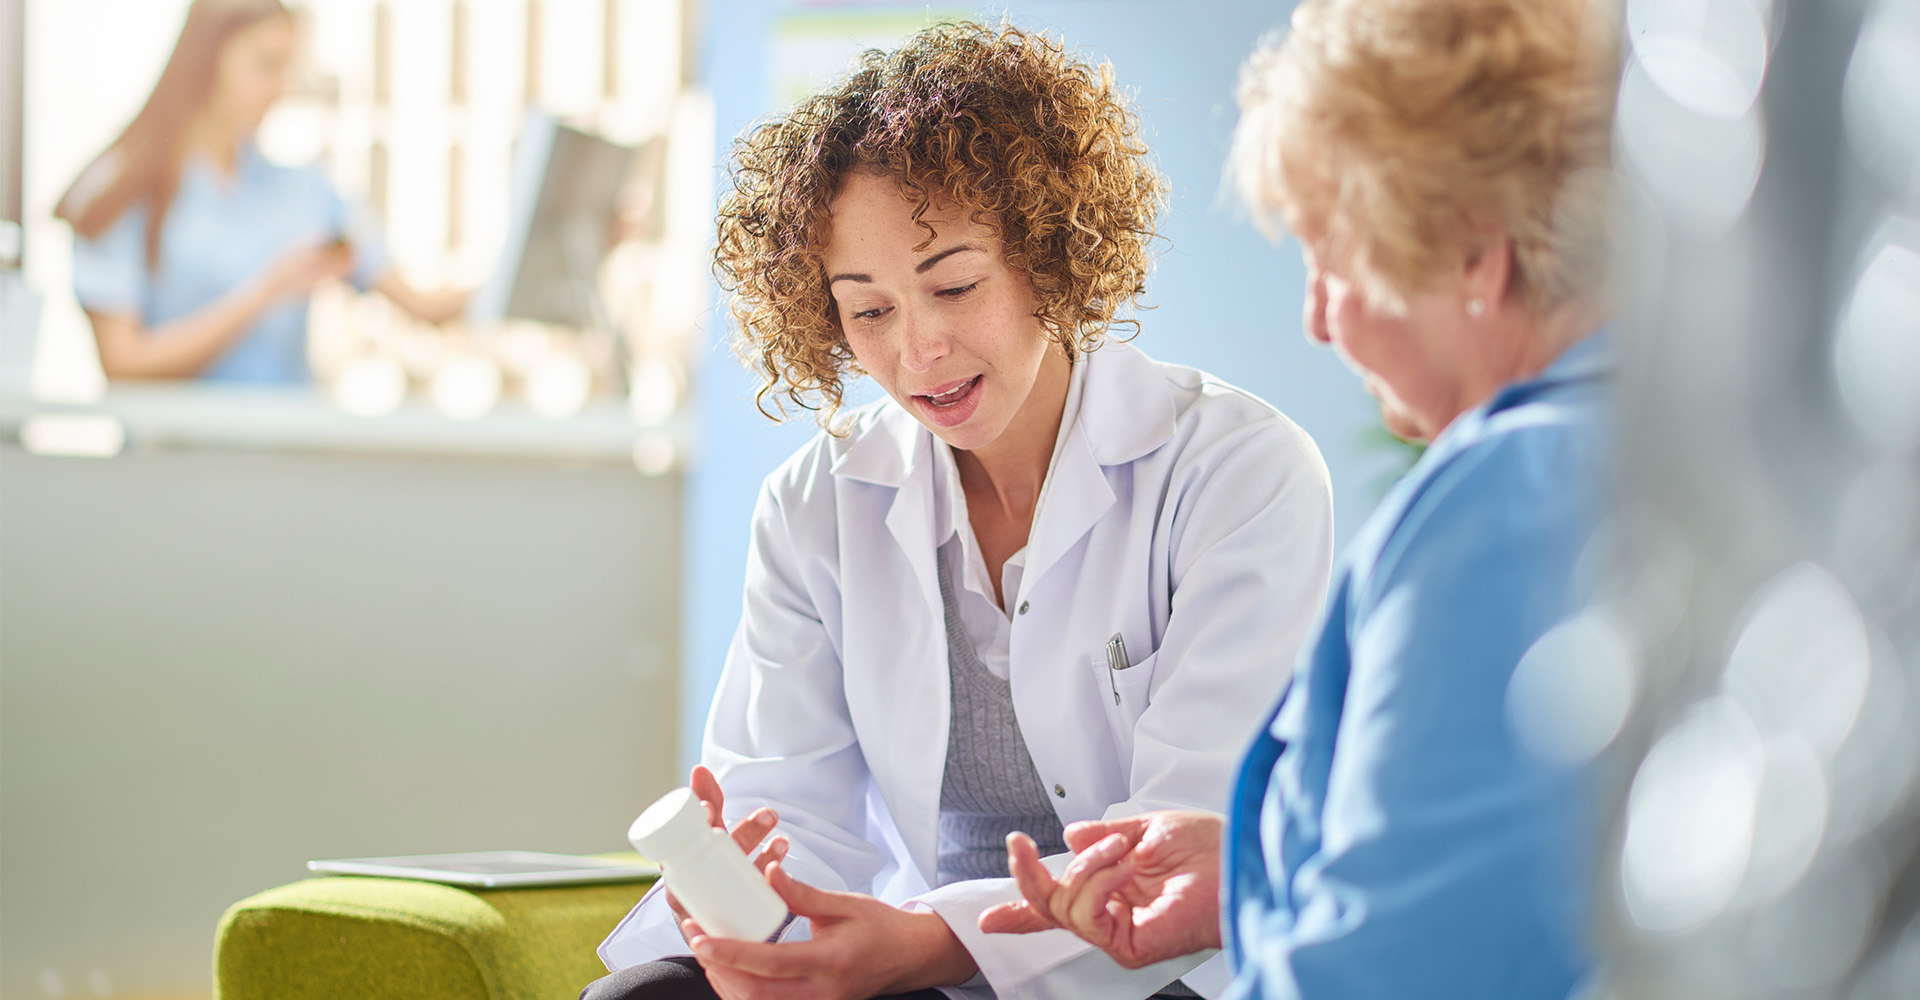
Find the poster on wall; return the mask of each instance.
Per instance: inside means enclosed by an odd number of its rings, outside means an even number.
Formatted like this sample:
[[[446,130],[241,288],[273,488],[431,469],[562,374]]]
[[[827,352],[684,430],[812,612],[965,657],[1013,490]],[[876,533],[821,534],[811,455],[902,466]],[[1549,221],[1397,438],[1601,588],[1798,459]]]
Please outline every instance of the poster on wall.
[[[850,8],[843,4],[816,3],[785,10],[776,16],[769,44],[766,100],[768,108],[788,108],[846,73],[859,55],[869,49],[895,49],[914,33],[930,25],[967,20],[977,16],[973,8],[962,6],[928,6],[924,4]]]

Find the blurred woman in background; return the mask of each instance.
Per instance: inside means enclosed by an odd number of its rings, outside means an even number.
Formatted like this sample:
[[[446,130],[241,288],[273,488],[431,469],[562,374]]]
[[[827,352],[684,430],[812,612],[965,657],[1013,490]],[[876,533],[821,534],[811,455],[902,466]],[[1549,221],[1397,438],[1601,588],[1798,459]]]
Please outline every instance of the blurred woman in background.
[[[1222,818],[1212,812],[1163,812],[1070,826],[1063,835],[1079,856],[1056,881],[1023,836],[1010,841],[1010,863],[1026,899],[983,914],[983,929],[1021,932],[1068,927],[1129,968],[1224,945],[1236,966],[1233,999],[1402,998],[1561,1000],[1574,992],[1592,964],[1585,931],[1593,860],[1587,755],[1544,721],[1577,713],[1554,659],[1528,650],[1582,607],[1574,572],[1602,504],[1607,407],[1605,334],[1609,154],[1619,65],[1607,5],[1584,0],[1306,0],[1285,40],[1254,55],[1244,78],[1233,165],[1248,206],[1299,237],[1308,266],[1305,329],[1360,374],[1395,433],[1433,443],[1350,542],[1288,691],[1255,732]]]
[[[416,291],[393,271],[377,231],[356,224],[347,204],[318,169],[278,166],[261,157],[253,137],[267,111],[283,96],[296,42],[294,18],[280,0],[194,0],[174,51],[143,108],[121,134],[73,183],[54,213],[75,229],[74,276],[76,296],[92,322],[103,372],[110,378],[205,378],[294,384],[307,381],[307,297],[323,281],[348,277],[360,290],[377,289],[411,315],[438,324],[459,315],[465,295]]]

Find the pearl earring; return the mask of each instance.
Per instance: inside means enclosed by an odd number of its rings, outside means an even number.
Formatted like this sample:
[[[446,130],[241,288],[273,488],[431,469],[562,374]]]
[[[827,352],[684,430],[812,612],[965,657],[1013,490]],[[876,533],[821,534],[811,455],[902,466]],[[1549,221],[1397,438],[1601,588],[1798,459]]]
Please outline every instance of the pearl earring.
[[[1478,318],[1485,314],[1487,308],[1485,300],[1477,297],[1469,300],[1466,304],[1466,312],[1471,317]]]

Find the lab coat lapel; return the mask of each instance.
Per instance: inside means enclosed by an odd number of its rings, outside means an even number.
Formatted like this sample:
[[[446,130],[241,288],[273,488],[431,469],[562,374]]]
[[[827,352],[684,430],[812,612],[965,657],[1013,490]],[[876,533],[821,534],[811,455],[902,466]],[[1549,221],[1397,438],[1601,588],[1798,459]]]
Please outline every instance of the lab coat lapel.
[[[931,448],[940,446],[927,432],[913,435],[918,445],[910,473],[897,491],[885,524],[911,568],[926,611],[917,617],[924,628],[895,632],[903,638],[919,633],[920,642],[903,642],[894,664],[882,665],[877,673],[895,693],[884,701],[891,716],[893,767],[875,767],[874,771],[910,854],[930,885],[934,879],[938,842],[938,809],[950,720],[947,660],[944,605],[939,593],[932,489]]]
[[[833,465],[834,476],[894,488],[894,496],[884,521],[892,538],[909,565],[921,597],[930,610],[943,613],[936,572],[931,463],[932,435],[897,406],[883,405]]]
[[[1034,525],[1021,586],[1023,596],[1074,548],[1117,501],[1105,468],[1130,462],[1153,451],[1171,438],[1175,424],[1174,404],[1166,377],[1155,363],[1127,344],[1111,343],[1081,359],[1086,371],[1079,411],[1056,456]]]
[[[944,607],[939,591],[933,517],[931,435],[915,435],[916,453],[913,460],[920,468],[912,468],[897,490],[886,519],[888,530],[912,569],[922,599],[930,611],[938,611],[944,619]]]
[[[921,607],[902,606],[898,573],[870,572],[842,584],[850,598],[845,664],[849,700],[862,702],[854,711],[874,778],[912,859],[929,884],[934,877],[938,835],[938,808],[949,722],[949,700],[944,605],[939,594],[933,502],[932,435],[898,407],[884,406],[860,439],[852,443],[833,468],[836,476],[893,488],[884,520],[894,552],[879,541],[871,524],[842,526],[843,538],[861,538],[867,551],[845,553],[846,565],[876,570],[896,558],[906,563]]]
[[[1068,434],[1056,456],[1029,541],[1029,552],[1020,588],[1022,599],[1105,514],[1115,503],[1116,497],[1085,435],[1083,425],[1076,425]]]

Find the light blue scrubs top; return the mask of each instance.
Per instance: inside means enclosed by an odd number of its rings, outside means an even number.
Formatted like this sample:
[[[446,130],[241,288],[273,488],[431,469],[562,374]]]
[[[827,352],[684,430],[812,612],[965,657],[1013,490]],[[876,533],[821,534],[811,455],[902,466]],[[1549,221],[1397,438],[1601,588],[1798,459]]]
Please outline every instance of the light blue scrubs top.
[[[1560,1000],[1573,991],[1592,963],[1584,938],[1593,837],[1587,770],[1544,764],[1517,742],[1506,715],[1508,684],[1522,656],[1543,633],[1580,610],[1573,570],[1601,506],[1607,438],[1604,335],[1596,334],[1564,354],[1539,378],[1511,385],[1449,426],[1358,533],[1337,569],[1318,631],[1306,647],[1292,683],[1243,760],[1230,804],[1224,930],[1237,977],[1230,997],[1269,1000]]]
[[[146,255],[147,209],[137,203],[95,240],[75,238],[73,278],[77,298],[84,308],[95,311],[137,314],[148,329],[193,313],[261,274],[285,254],[346,235],[355,250],[352,284],[366,291],[390,264],[377,229],[360,221],[322,173],[315,167],[285,167],[268,162],[250,141],[240,149],[234,176],[228,176],[204,155],[187,161],[162,231],[157,266],[149,271]],[[268,308],[251,330],[203,374],[208,379],[269,383],[302,383],[311,378],[307,360],[307,299],[289,297]]]

